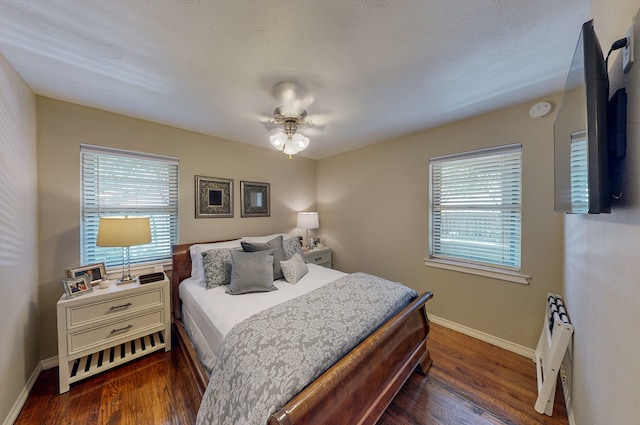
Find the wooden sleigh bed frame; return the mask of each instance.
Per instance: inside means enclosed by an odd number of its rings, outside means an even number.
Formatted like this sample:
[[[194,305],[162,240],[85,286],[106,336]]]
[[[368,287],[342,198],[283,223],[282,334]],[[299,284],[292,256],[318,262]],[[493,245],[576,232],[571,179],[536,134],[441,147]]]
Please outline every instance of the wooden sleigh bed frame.
[[[434,295],[430,291],[423,294],[385,323],[280,409],[268,418],[267,425],[288,425],[329,423],[336,424],[375,424],[400,389],[414,370],[425,375],[432,363],[426,346],[429,324],[424,304]],[[181,321],[181,302],[178,290],[179,283],[191,275],[190,243],[172,246],[172,265],[171,290],[175,330],[199,391],[203,394],[209,379],[206,371],[199,359]]]

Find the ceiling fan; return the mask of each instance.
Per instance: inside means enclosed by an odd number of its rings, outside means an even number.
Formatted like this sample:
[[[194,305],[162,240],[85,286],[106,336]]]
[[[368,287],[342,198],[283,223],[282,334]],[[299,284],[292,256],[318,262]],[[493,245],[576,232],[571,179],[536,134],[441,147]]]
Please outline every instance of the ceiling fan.
[[[273,147],[286,154],[291,158],[291,156],[300,152],[307,148],[309,144],[309,138],[304,133],[311,128],[317,128],[307,114],[306,108],[313,102],[313,97],[306,95],[300,86],[294,82],[286,81],[276,84],[274,92],[280,104],[273,112],[273,116],[262,120],[265,127],[271,131],[270,141]]]

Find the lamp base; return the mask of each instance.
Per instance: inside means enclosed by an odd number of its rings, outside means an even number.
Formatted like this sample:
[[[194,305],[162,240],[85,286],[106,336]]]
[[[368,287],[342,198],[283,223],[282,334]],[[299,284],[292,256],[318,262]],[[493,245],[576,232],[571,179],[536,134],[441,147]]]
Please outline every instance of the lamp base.
[[[117,280],[117,285],[133,283],[138,282],[138,277],[131,277],[130,266],[130,248],[131,247],[127,246],[122,247],[123,252],[123,256],[122,277]]]
[[[123,277],[117,280],[117,285],[127,284],[134,283],[138,282],[138,277],[124,276]]]

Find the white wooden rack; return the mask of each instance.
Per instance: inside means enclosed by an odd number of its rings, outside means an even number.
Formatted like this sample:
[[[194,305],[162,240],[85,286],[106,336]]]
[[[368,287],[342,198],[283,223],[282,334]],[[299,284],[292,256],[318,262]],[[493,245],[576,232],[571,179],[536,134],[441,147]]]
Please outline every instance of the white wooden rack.
[[[535,356],[537,373],[538,396],[534,407],[537,412],[552,416],[556,385],[561,365],[574,331],[574,327],[570,322],[562,297],[556,294],[548,293],[543,328],[538,343]]]

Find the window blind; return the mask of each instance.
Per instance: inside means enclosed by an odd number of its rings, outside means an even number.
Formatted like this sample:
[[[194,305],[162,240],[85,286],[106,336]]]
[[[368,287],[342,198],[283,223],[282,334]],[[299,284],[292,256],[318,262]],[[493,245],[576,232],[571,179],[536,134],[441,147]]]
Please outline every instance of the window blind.
[[[520,144],[430,159],[430,257],[486,266],[503,268],[520,271],[521,262],[521,211],[522,149]]]
[[[148,216],[150,220],[152,239],[151,243],[130,248],[131,264],[141,263],[160,262],[171,258],[171,246],[178,242],[178,160],[174,158],[86,145],[81,145],[81,264],[104,262],[107,267],[122,265],[122,249],[117,247],[97,247],[96,243],[100,216]]]
[[[586,133],[584,130],[571,134],[570,149],[570,168],[571,190],[571,198],[572,212],[579,213],[587,213],[589,209],[588,159],[588,149]]]

